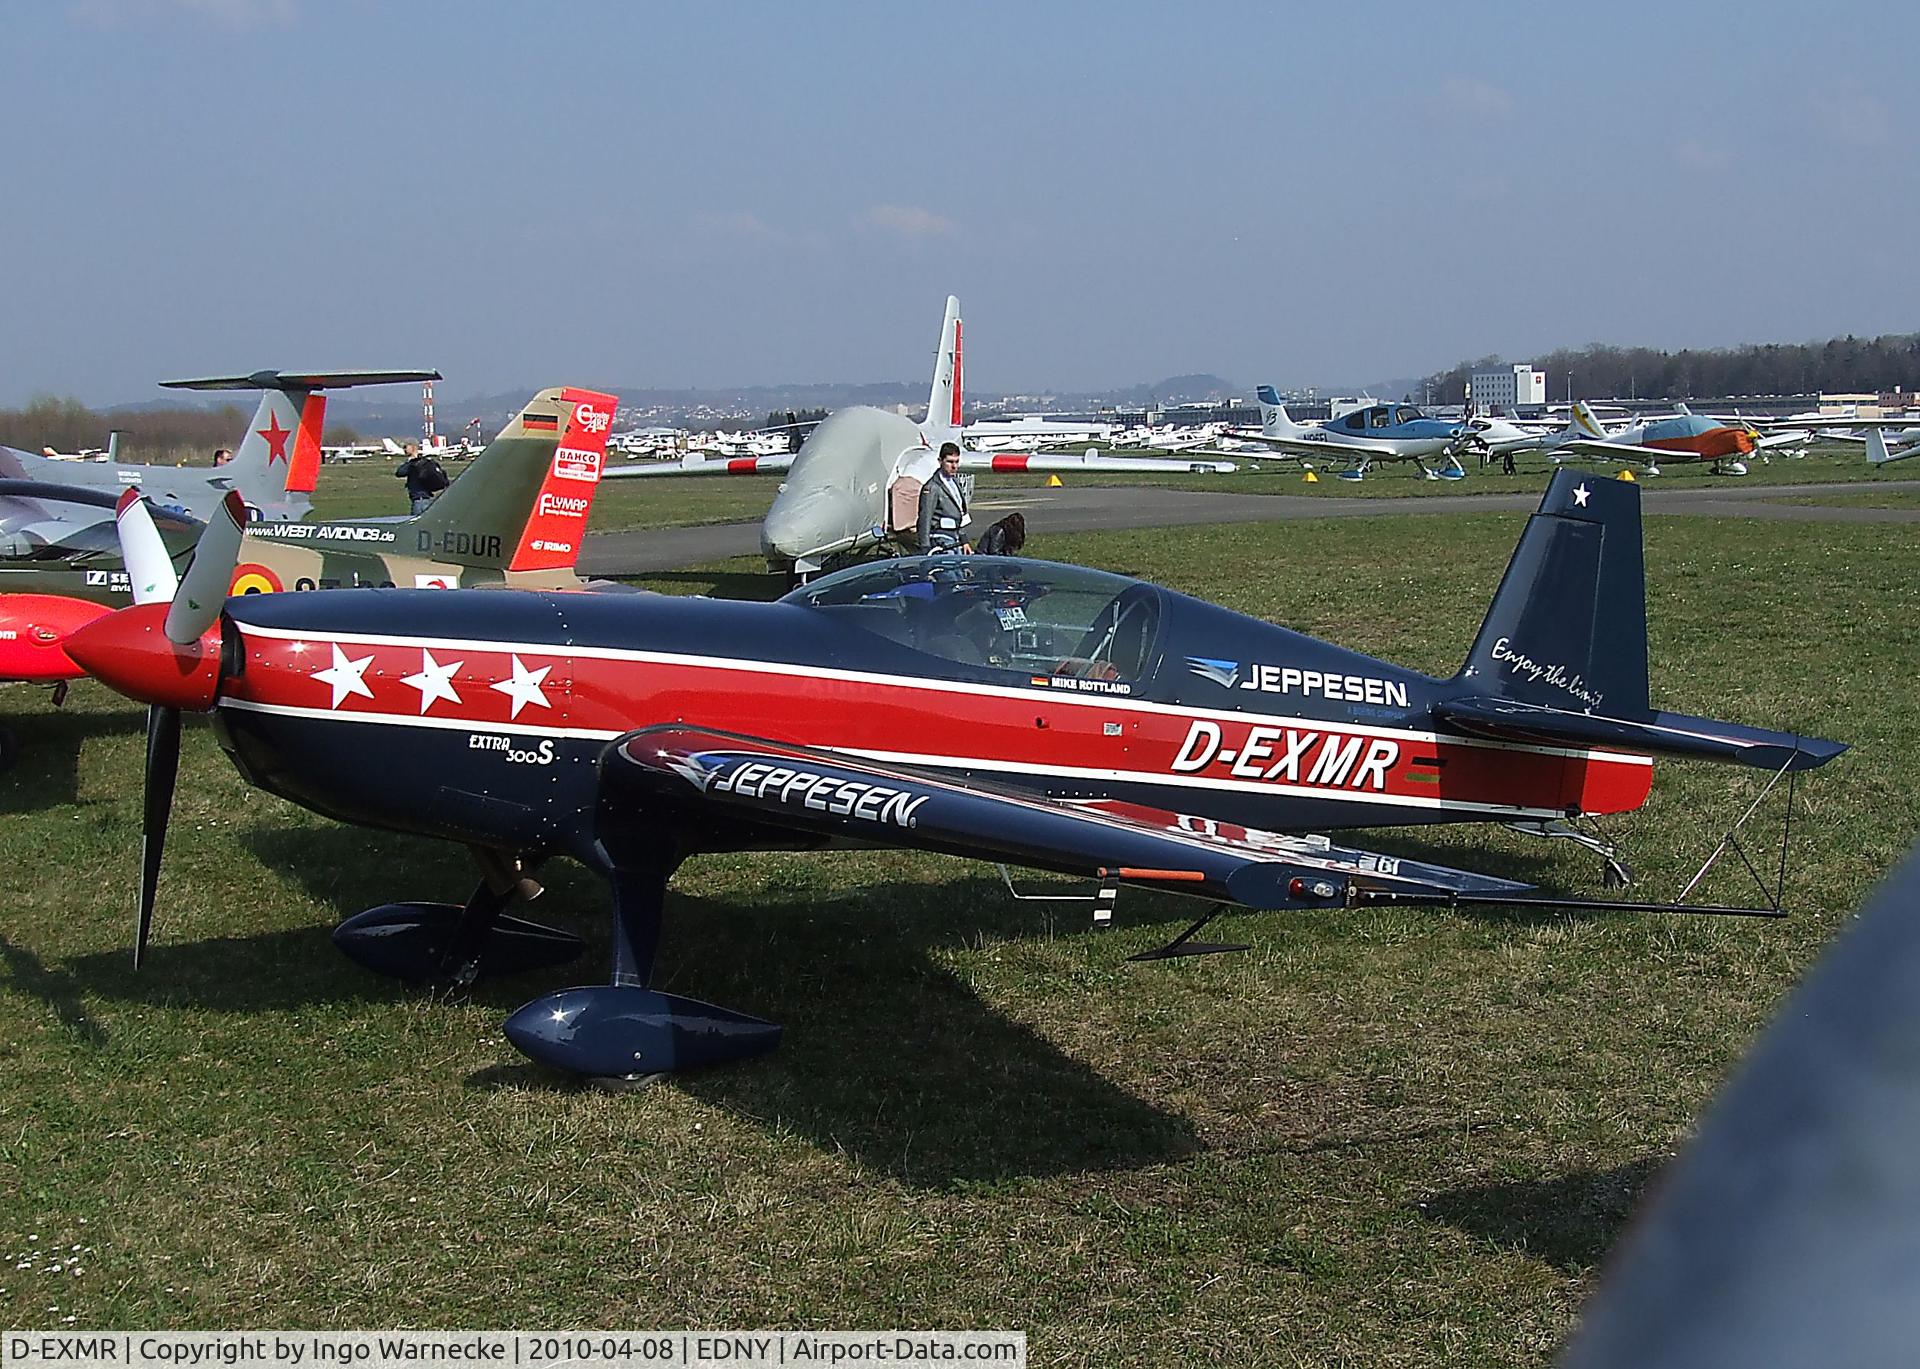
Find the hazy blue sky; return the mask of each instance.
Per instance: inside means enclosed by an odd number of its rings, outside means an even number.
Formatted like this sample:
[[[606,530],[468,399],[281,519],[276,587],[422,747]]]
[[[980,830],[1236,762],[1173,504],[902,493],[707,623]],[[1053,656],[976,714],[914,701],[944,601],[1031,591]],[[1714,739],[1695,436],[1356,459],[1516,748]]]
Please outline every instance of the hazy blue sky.
[[[450,396],[549,383],[676,385],[916,379],[925,373],[947,292],[964,299],[969,383],[980,389],[1107,386],[1211,369],[1246,385],[1356,382],[1589,341],[1703,346],[1920,329],[1913,10],[1901,4],[1411,4],[553,4],[379,0],[4,0],[0,7],[3,329],[0,404],[48,390],[102,402],[153,397],[162,376],[274,366],[439,366]]]

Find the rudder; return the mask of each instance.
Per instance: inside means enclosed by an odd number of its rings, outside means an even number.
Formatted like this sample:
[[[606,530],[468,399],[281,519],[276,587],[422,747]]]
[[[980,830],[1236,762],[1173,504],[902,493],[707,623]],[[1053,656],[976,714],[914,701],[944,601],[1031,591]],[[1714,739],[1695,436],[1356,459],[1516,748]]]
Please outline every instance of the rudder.
[[[571,569],[576,563],[604,463],[607,440],[618,401],[614,396],[582,389],[552,388],[539,392],[430,508],[410,522],[410,532],[422,552],[443,560],[510,573]]]
[[[1639,485],[1570,470],[1556,472],[1537,512],[1530,518],[1458,678],[1469,681],[1476,691],[1552,708],[1639,718],[1649,713],[1644,566]]]

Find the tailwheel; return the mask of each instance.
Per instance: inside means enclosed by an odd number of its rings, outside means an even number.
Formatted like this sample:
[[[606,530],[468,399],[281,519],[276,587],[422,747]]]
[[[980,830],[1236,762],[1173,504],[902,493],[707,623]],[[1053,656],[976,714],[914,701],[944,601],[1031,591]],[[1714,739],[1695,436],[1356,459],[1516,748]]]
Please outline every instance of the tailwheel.
[[[1623,889],[1631,886],[1634,881],[1634,872],[1630,866],[1615,858],[1609,857],[1604,860],[1603,875],[1603,887],[1611,889]]]
[[[741,1060],[770,1051],[779,1044],[782,1027],[750,1015],[646,987],[652,975],[661,926],[667,882],[680,859],[675,851],[654,849],[635,863],[622,863],[612,871],[614,910],[612,983],[559,990],[526,1003],[505,1021],[505,1035],[527,1057],[560,1071],[585,1077],[597,1086],[624,1091],[643,1087],[665,1074]]]

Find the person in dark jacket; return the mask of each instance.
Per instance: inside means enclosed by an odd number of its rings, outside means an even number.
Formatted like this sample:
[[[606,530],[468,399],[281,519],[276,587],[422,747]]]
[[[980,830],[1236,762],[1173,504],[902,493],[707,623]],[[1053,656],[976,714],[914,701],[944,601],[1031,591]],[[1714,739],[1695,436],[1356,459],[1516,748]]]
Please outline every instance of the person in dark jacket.
[[[424,512],[438,495],[448,487],[449,481],[444,470],[435,458],[418,453],[418,444],[410,442],[405,447],[406,459],[395,471],[396,478],[405,478],[411,513],[416,516]]]

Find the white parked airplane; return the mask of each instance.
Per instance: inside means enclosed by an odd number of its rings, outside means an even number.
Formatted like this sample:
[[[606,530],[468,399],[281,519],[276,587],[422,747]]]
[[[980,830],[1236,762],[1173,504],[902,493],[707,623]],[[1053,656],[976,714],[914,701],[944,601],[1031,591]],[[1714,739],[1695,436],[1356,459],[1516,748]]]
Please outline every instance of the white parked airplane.
[[[863,405],[840,409],[819,423],[796,453],[726,459],[686,459],[608,468],[605,478],[683,474],[788,473],[762,525],[762,548],[771,569],[807,577],[823,569],[828,559],[851,556],[914,536],[920,489],[936,468],[938,447],[951,440],[963,446],[962,470],[1041,473],[1067,471],[1216,473],[1234,470],[1234,463],[1157,457],[1120,457],[1096,453],[993,453],[968,450],[963,442],[961,317],[958,298],[949,296],[936,357],[926,420],[918,424],[899,414]]]
[[[1231,436],[1241,441],[1261,444],[1296,459],[1306,457],[1347,458],[1355,464],[1339,474],[1341,478],[1359,480],[1374,461],[1415,461],[1428,479],[1459,479],[1465,476],[1457,456],[1462,452],[1483,450],[1485,443],[1469,424],[1426,417],[1419,408],[1410,404],[1377,404],[1352,410],[1323,424],[1303,425],[1292,420],[1273,385],[1261,385],[1256,392],[1262,415],[1260,430],[1233,429]],[[1446,463],[1439,471],[1428,465],[1429,458]]]

